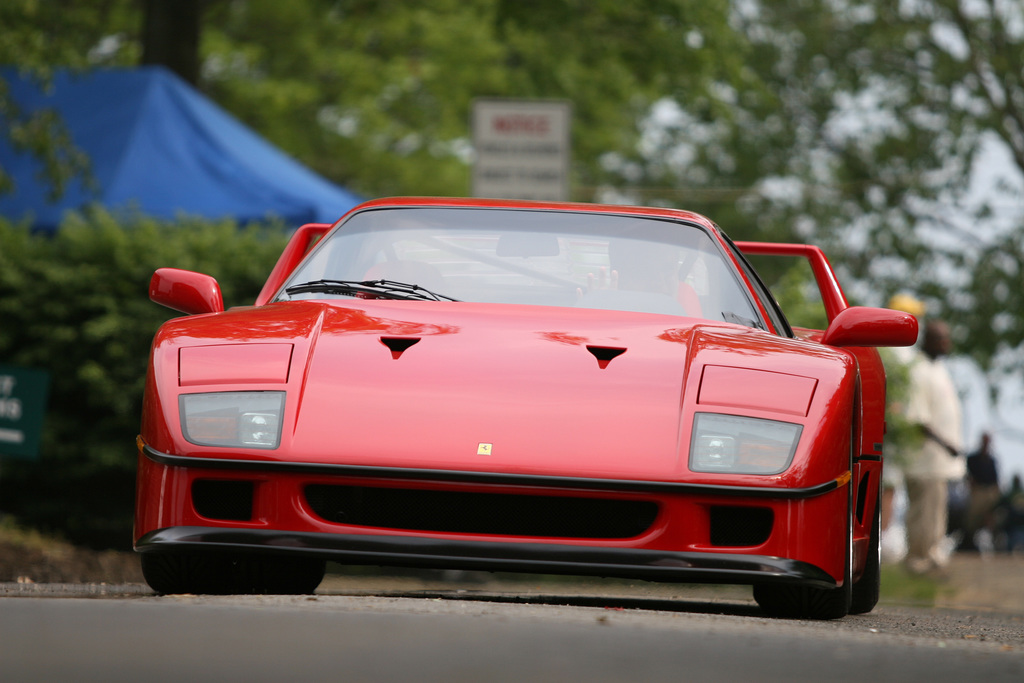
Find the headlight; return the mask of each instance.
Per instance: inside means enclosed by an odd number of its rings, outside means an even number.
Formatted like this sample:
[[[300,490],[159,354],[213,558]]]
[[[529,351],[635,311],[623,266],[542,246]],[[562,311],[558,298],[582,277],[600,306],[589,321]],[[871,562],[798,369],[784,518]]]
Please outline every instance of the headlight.
[[[802,429],[801,425],[764,419],[698,412],[694,420],[690,451],[689,467],[691,471],[767,475],[780,473],[787,469],[795,453]]]
[[[269,449],[277,448],[280,440],[285,392],[222,392],[182,395],[179,399],[180,417],[183,434],[188,441],[198,445]]]

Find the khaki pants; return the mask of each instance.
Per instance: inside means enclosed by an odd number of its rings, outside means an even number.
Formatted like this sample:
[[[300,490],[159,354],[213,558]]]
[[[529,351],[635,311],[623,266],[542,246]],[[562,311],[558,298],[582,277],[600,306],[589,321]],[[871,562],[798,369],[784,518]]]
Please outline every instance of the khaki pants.
[[[943,479],[922,479],[906,477],[906,486],[908,501],[906,523],[908,550],[906,561],[908,569],[921,572],[943,567],[948,561],[948,554],[942,551],[941,543],[946,533],[948,513],[948,482]]]
[[[972,485],[970,491],[970,501],[968,511],[966,532],[968,541],[973,541],[974,534],[981,529],[990,525],[992,514],[1001,497],[1001,491],[997,485]]]

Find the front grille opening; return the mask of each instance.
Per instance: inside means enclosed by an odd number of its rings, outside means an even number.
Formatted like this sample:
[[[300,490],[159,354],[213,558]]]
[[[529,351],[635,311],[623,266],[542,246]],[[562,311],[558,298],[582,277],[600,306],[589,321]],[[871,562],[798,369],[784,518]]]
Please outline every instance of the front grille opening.
[[[774,518],[772,509],[759,507],[721,506],[711,506],[710,511],[710,543],[714,546],[732,547],[741,546],[754,546],[762,544],[767,541],[771,534]]]
[[[191,492],[193,506],[199,515],[211,519],[235,521],[247,521],[252,519],[254,488],[252,481],[230,480],[198,479],[193,482]]]
[[[352,525],[406,530],[514,536],[578,538],[632,538],[650,529],[658,513],[658,504],[648,501],[601,499],[595,498],[523,495],[333,485],[309,485],[304,489],[307,502],[316,514],[327,521]]]

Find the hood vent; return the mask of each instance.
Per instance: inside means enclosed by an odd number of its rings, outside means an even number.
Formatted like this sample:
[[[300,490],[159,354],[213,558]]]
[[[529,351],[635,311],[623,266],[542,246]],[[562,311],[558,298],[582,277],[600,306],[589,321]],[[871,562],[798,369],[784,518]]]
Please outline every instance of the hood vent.
[[[606,368],[611,360],[626,352],[626,348],[607,347],[603,346],[587,345],[586,348],[598,361],[599,367],[602,369]]]
[[[405,350],[419,342],[420,338],[415,337],[411,338],[407,337],[381,337],[380,341],[390,349],[393,359],[398,359]]]

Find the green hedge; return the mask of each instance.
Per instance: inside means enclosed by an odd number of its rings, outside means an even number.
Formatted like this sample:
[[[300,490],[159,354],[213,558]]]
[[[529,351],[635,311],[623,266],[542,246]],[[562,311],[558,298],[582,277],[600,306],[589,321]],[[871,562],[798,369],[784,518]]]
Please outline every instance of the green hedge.
[[[0,220],[0,363],[49,371],[50,391],[39,460],[26,462],[5,457],[0,467],[0,512],[14,516],[21,524],[60,534],[72,542],[95,547],[127,548],[130,542],[137,435],[149,345],[160,323],[178,314],[148,301],[149,278],[157,267],[169,266],[209,273],[220,281],[226,306],[252,303],[286,242],[286,232],[280,224],[240,228],[235,223],[186,220],[169,224],[140,218],[122,226],[105,212],[70,217],[55,236],[46,236]]]

